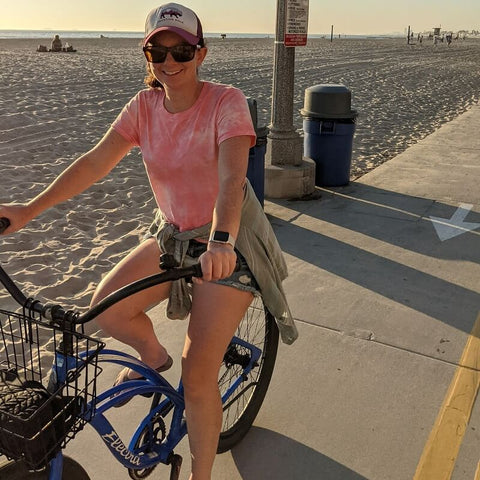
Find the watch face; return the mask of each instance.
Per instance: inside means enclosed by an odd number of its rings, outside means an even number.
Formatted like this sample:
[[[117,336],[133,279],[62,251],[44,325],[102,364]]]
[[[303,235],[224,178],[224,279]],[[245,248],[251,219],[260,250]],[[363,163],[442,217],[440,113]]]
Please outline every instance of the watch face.
[[[219,231],[215,231],[213,237],[214,240],[220,242],[228,242],[229,238],[229,233],[227,232]]]

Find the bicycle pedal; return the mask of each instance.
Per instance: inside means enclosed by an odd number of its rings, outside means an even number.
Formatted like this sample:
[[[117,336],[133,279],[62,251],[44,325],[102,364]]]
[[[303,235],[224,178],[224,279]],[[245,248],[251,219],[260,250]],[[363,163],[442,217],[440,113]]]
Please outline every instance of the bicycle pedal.
[[[173,454],[169,463],[170,463],[171,467],[170,480],[179,480],[181,467],[183,460],[181,456],[177,454]]]

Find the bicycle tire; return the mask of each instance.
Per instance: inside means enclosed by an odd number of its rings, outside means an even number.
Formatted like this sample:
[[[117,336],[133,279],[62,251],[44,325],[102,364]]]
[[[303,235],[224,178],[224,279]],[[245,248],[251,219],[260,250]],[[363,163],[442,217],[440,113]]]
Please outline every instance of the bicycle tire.
[[[11,462],[0,468],[0,477],[4,480],[48,480],[49,475],[49,471],[48,467],[42,471],[30,472],[21,461],[18,462]],[[64,462],[62,476],[62,480],[90,480],[90,477],[80,464],[70,457],[64,455]]]
[[[268,311],[264,305],[261,297],[256,295],[237,329],[237,337],[260,348],[262,354],[256,366],[238,388],[239,392],[234,392],[232,400],[227,401],[224,407],[222,427],[218,443],[217,453],[222,453],[229,450],[243,439],[253,423],[260,409],[266,394],[274,369],[278,347],[279,333],[275,319]],[[228,350],[220,371],[219,380],[220,391],[222,395],[230,386],[233,381],[239,376],[243,369],[241,365],[233,363],[228,359],[229,353]],[[234,354],[243,355],[248,351],[237,345]]]

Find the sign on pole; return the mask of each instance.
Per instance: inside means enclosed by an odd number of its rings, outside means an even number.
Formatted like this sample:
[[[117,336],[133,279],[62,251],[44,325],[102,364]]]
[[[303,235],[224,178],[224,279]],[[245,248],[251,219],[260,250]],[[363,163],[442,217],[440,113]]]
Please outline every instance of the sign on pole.
[[[305,46],[307,42],[308,20],[309,0],[286,0],[286,19],[284,45],[288,47]]]

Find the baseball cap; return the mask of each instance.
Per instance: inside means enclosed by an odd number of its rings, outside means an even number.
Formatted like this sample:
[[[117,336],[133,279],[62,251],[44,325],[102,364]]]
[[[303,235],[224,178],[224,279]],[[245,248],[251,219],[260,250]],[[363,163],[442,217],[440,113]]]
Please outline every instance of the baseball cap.
[[[190,45],[198,45],[203,37],[202,25],[196,14],[190,9],[182,5],[175,3],[169,3],[160,6],[154,9],[148,14],[145,25],[145,30],[144,47],[152,36],[161,31],[172,31],[183,37]]]

